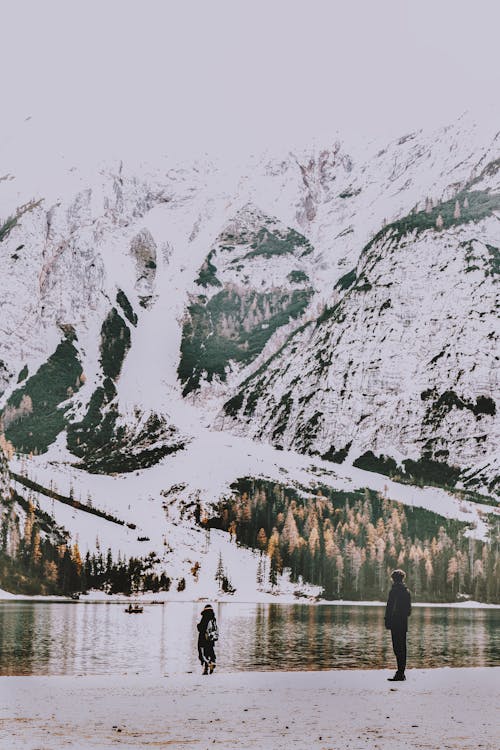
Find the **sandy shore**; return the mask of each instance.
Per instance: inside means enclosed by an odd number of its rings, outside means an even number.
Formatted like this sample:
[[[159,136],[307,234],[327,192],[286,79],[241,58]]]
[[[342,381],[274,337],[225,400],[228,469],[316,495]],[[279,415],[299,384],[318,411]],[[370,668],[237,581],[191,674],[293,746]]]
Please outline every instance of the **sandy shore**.
[[[497,750],[500,733],[497,708],[500,688],[500,668],[409,670],[406,683],[390,683],[385,680],[391,673],[379,671],[353,671],[215,674],[210,677],[183,675],[152,679],[136,677],[0,677],[0,747],[9,749],[52,750],[60,748],[99,750],[112,747],[129,748],[206,748],[277,750],[293,748],[335,750],[424,748],[431,750],[451,748]]]

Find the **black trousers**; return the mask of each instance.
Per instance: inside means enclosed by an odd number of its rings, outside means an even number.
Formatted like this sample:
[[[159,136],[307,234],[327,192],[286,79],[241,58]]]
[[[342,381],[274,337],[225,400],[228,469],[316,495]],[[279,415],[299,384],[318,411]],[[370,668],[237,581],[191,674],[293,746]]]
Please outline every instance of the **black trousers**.
[[[402,674],[405,672],[407,655],[406,636],[406,630],[398,629],[391,629],[392,643],[397,662],[397,671]]]
[[[198,653],[200,662],[202,665],[207,664],[211,662],[215,664],[216,662],[216,657],[214,649],[214,644],[208,641],[204,640],[198,642]]]

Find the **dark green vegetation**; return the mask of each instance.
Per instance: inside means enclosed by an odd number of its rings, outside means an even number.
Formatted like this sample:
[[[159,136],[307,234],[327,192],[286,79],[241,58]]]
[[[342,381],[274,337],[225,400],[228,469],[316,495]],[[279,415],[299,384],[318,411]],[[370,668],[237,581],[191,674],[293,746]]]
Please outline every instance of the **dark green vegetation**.
[[[344,322],[346,317],[343,311],[343,300],[342,300],[331,307],[326,307],[319,317],[315,321],[316,328],[320,326],[325,322],[331,320],[332,322],[340,324]]]
[[[80,466],[94,473],[128,472],[154,465],[165,456],[184,447],[182,442],[173,442],[174,432],[163,420],[151,414],[140,429],[134,430],[120,422],[115,381],[119,378],[125,357],[130,347],[130,330],[114,306],[102,324],[100,350],[103,375],[102,384],[97,387],[92,394],[85,414],[81,420],[67,426],[67,444],[70,451],[81,460]],[[116,297],[128,320],[133,324],[137,319],[125,295],[120,291]],[[138,412],[137,421],[142,416]]]
[[[403,468],[399,466],[393,458],[381,455],[377,457],[370,450],[352,462],[354,466],[365,470],[383,474],[397,481],[406,481],[410,483],[423,485],[428,484],[443,487],[453,487],[458,479],[461,469],[455,466],[450,466],[443,461],[439,462],[428,458],[423,458],[417,461],[407,459],[403,461]]]
[[[311,243],[302,235],[249,206],[239,211],[234,228],[224,230],[207,256],[200,270],[196,283],[207,292],[191,298],[184,325],[178,374],[184,388],[184,396],[197,389],[205,377],[210,383],[215,375],[225,381],[227,369],[233,364],[247,364],[257,356],[277,329],[302,315],[313,294],[308,275],[299,268],[289,271],[283,286],[269,287],[264,284],[253,289],[249,281],[252,264],[257,263],[262,275],[262,263],[270,259],[288,256],[294,266],[313,251]],[[300,286],[291,290],[288,284]],[[229,275],[229,281],[225,281],[225,274]]]
[[[116,390],[112,381],[107,377],[101,386],[96,389],[91,397],[86,414],[81,421],[68,425],[67,432],[68,449],[76,456],[82,460],[80,466],[93,473],[129,472],[155,465],[165,456],[184,448],[184,443],[180,441],[173,442],[175,430],[167,426],[164,420],[154,415],[150,415],[141,428],[135,432],[123,424],[119,424],[119,413],[115,400]]]
[[[380,230],[364,248],[363,253],[368,252],[373,246],[381,241],[388,241],[392,244],[396,244],[402,239],[412,233],[419,234],[425,231],[431,230],[439,232],[452,227],[473,222],[476,223],[490,216],[496,211],[500,210],[500,194],[477,190],[465,190],[460,192],[452,199],[421,211],[415,212],[387,225]]]
[[[353,466],[360,468],[364,470],[382,474],[393,477],[397,474],[400,470],[395,460],[390,457],[381,455],[377,457],[374,455],[372,451],[368,451],[353,461]]]
[[[268,373],[271,363],[279,358],[286,348],[294,338],[298,337],[305,329],[314,324],[311,321],[307,321],[292,332],[286,339],[282,346],[277,350],[254,372],[240,384],[240,391],[233,397],[226,402],[223,407],[225,413],[231,416],[235,417],[247,398],[244,410],[245,416],[250,416],[254,414],[255,408],[258,401],[265,393],[266,374]]]
[[[217,516],[207,524],[229,530],[243,545],[260,549],[269,561],[269,582],[273,585],[283,568],[290,568],[292,580],[302,579],[324,587],[324,596],[331,599],[382,600],[387,596],[390,570],[399,567],[405,569],[414,598],[418,601],[454,601],[462,596],[472,596],[476,601],[500,602],[500,561],[498,541],[499,525],[492,526],[490,543],[479,542],[465,536],[467,525],[425,510],[390,501],[370,490],[347,492],[322,487],[307,495],[294,488],[259,480],[243,479],[234,484],[235,496],[220,503]]]
[[[386,225],[376,233],[363,249],[361,257],[369,253],[373,248],[381,243],[387,243],[391,248],[397,246],[399,242],[412,235],[416,237],[426,231],[441,232],[450,228],[470,223],[477,223],[500,210],[500,193],[496,193],[471,189],[489,171],[497,171],[500,166],[495,162],[487,166],[480,177],[471,181],[467,188],[459,192],[451,199],[433,206],[429,203],[426,209],[412,212],[404,217]],[[351,289],[363,292],[370,291],[372,284],[363,274],[357,279],[355,268],[337,281],[335,288],[343,290]],[[500,255],[497,247],[487,245],[488,254],[485,271],[486,275],[499,273]],[[331,308],[327,308],[318,320],[318,324],[339,315],[341,309],[338,303]],[[469,265],[467,271],[477,270],[478,265]],[[470,242],[465,243],[470,246]]]
[[[130,331],[122,317],[118,314],[117,309],[113,307],[104,322],[101,329],[101,343],[100,347],[101,357],[101,363],[104,376],[116,380],[119,376],[126,355],[131,346],[130,337]]]
[[[226,368],[231,361],[245,364],[251,361],[260,353],[271,336],[278,328],[301,315],[307,306],[313,292],[309,289],[260,293],[256,291],[227,287],[208,300],[200,297],[190,305],[187,318],[184,324],[181,348],[181,358],[178,370],[179,377],[184,386],[184,395],[197,388],[204,373],[210,382],[215,374],[225,380]]]
[[[493,416],[496,412],[496,406],[495,402],[491,397],[482,395],[478,396],[475,403],[460,396],[451,390],[446,391],[440,394],[434,389],[430,389],[421,393],[421,400],[430,402],[424,421],[431,424],[435,425],[441,422],[453,408],[461,410],[466,409],[470,411],[477,417],[481,415],[486,415]]]
[[[446,490],[463,499],[488,505],[496,506],[497,502],[492,497],[486,496],[469,489],[457,489],[455,485],[459,479],[464,480],[463,470],[456,466],[450,466],[444,460],[436,461],[429,457],[431,453],[427,452],[420,460],[405,459],[400,467],[392,457],[383,455],[375,456],[372,451],[367,451],[353,462],[354,466],[359,468],[388,476],[393,480],[401,483],[422,486],[435,486]],[[494,481],[489,489],[493,491],[495,484]],[[473,486],[472,482],[464,481],[469,486]],[[447,455],[447,451],[440,452]]]
[[[67,441],[68,449],[75,455],[83,459],[82,466],[90,470],[94,464],[99,465],[99,461],[95,461],[94,454],[101,452],[106,453],[115,436],[116,425],[119,415],[118,409],[115,399],[117,393],[114,381],[119,377],[125,356],[130,346],[130,332],[122,317],[118,313],[116,308],[112,308],[102,325],[100,348],[102,369],[104,374],[102,385],[98,386],[91,396],[86,413],[81,421],[70,424],[67,429]]]
[[[356,188],[358,189],[349,189],[341,193],[340,193],[338,197],[342,199],[346,199],[357,196],[361,193],[361,188]]]
[[[68,545],[68,533],[57,526],[49,515],[36,508],[32,502],[12,492],[10,498],[2,500],[0,505],[1,517],[0,560],[0,587],[14,593],[30,595],[39,594],[68,594],[79,588],[78,563]],[[19,507],[23,509],[25,516],[24,524],[20,522]]]
[[[354,466],[365,470],[383,474],[396,481],[422,486],[429,485],[449,489],[453,489],[461,473],[460,467],[448,465],[445,461],[437,461],[430,458],[428,454],[417,460],[405,459],[400,467],[393,458],[383,455],[375,456],[372,451],[368,451],[353,462]]]
[[[104,449],[113,438],[116,422],[118,418],[118,409],[112,402],[117,393],[114,384],[110,378],[106,378],[101,386],[96,389],[90,399],[86,413],[82,420],[68,425],[67,432],[67,441],[68,449],[75,455],[81,458],[87,457],[91,458],[92,454],[95,450]]]
[[[253,373],[241,383],[239,392],[225,403],[223,407],[225,413],[230,416],[235,417],[244,405],[243,414],[248,417],[253,415],[257,404],[260,398],[266,395],[266,381],[271,363],[279,358],[292,341],[311,325],[315,325],[319,321],[308,321],[292,332],[287,338],[280,348],[276,351]],[[273,409],[272,414],[276,415],[279,410],[281,418],[275,429],[276,437],[283,433],[293,400],[290,390]],[[307,451],[319,427],[319,423],[323,415],[318,412],[310,420],[302,436],[302,450]],[[307,397],[299,398],[299,403],[305,401]],[[295,352],[298,345],[297,342],[291,352]],[[315,358],[319,359],[321,355],[317,353]],[[283,448],[279,444],[276,448]],[[297,381],[292,381],[292,386]]]
[[[309,278],[306,273],[300,270],[293,270],[288,274],[287,279],[291,284],[300,283],[304,283],[309,282]]]
[[[217,270],[212,261],[215,251],[216,250],[212,250],[207,257],[200,270],[198,278],[195,282],[200,286],[207,287],[211,286],[218,287],[222,287],[222,284],[216,275]]]
[[[500,272],[500,253],[497,247],[487,244],[483,244],[474,240],[468,240],[459,244],[465,251],[466,268],[464,272],[468,273],[481,269],[485,276],[497,276]]]
[[[224,405],[224,411],[227,415],[235,417],[241,409],[243,405],[244,399],[244,393],[241,391],[233,397],[227,401]]]
[[[487,244],[488,255],[489,271],[492,275],[500,275],[500,252],[498,248]]]
[[[97,540],[98,553],[92,557],[88,554],[83,564],[77,543],[70,545],[68,532],[57,525],[53,517],[41,509],[31,495],[31,490],[73,507],[78,511],[93,514],[113,523],[124,525],[123,521],[93,507],[90,496],[86,505],[74,499],[71,491],[69,498],[26,478],[9,472],[3,452],[0,447],[0,587],[17,594],[68,595],[91,586],[111,592],[131,593],[140,590],[158,591],[162,588],[168,589],[170,582],[163,572],[160,577],[152,571],[158,560],[153,552],[145,559],[132,558],[127,561],[119,556],[115,562],[109,550],[105,562]],[[30,490],[30,494],[27,499],[12,488],[12,479]],[[135,524],[126,524],[131,529],[135,529]]]
[[[116,406],[113,402],[107,407],[105,389],[97,389],[92,396],[88,411],[82,422],[72,425],[68,429],[68,446],[73,454],[83,459],[80,465],[92,473],[124,473],[153,466],[166,456],[184,448],[184,442],[179,439],[175,440],[176,432],[174,428],[168,426],[164,420],[156,415],[151,414],[139,430],[134,431],[123,424],[117,424],[119,416]]]
[[[37,508],[34,503],[15,493],[11,493],[10,499],[3,500],[0,506],[1,515],[0,540],[0,587],[16,594],[68,595],[91,588],[98,588],[107,592],[128,594],[144,591],[169,590],[170,580],[164,573],[156,574],[154,568],[158,560],[154,552],[146,557],[114,560],[109,550],[105,559],[101,551],[82,560],[77,543],[70,545],[67,532],[57,526],[51,516]],[[23,508],[25,520],[21,523],[18,509]]]
[[[14,391],[2,413],[2,418],[6,437],[18,452],[45,452],[65,426],[65,414],[70,405],[64,403],[81,387],[82,369],[76,349],[69,335],[66,339],[59,344],[53,355],[19,388]]]
[[[10,233],[18,224],[24,214],[37,208],[42,202],[42,200],[37,201],[31,200],[17,209],[15,214],[0,222],[0,242],[6,239]],[[21,245],[16,250],[16,252],[24,247]]]
[[[68,424],[68,412],[71,396],[80,389],[83,377],[82,369],[74,343],[76,336],[73,330],[68,327],[65,340],[61,342],[52,356],[11,395],[2,414],[5,436],[18,452],[45,452],[67,426],[68,447],[75,455],[82,457],[97,450],[111,453],[118,413],[115,401],[116,391],[114,382],[119,376],[125,356],[130,346],[130,330],[122,318],[113,307],[101,327],[101,363],[104,376],[102,384],[92,394],[86,415],[80,422]],[[131,314],[126,297],[119,294],[120,300],[124,306],[126,314]],[[28,369],[24,368],[19,377],[26,377]],[[121,446],[122,435],[114,441]],[[122,463],[126,458],[125,454],[118,459]],[[94,455],[96,467],[100,463]],[[130,460],[132,466],[138,461]]]
[[[129,301],[127,297],[123,291],[119,290],[117,294],[116,300],[122,309],[127,319],[132,325],[136,326],[138,321],[138,316],[133,310],[132,306]]]
[[[14,216],[15,217],[10,217],[3,221],[0,225],[0,242],[3,241],[17,224],[18,219]]]
[[[350,448],[353,442],[350,442],[343,447],[343,448],[336,450],[334,445],[324,454],[322,456],[323,459],[326,460],[341,464],[347,456]]]
[[[356,269],[353,269],[343,276],[336,282],[335,287],[337,289],[347,290],[349,288],[356,282]]]
[[[313,250],[311,243],[302,235],[291,228],[285,232],[275,229],[271,230],[266,227],[262,227],[253,236],[249,251],[237,261],[246,260],[260,256],[267,258],[274,256],[294,253],[299,250],[299,257],[303,257],[309,255]]]
[[[109,549],[105,558],[101,552],[91,556],[87,552],[81,571],[81,582],[80,591],[87,588],[103,590],[110,594],[120,593],[130,595],[142,592],[149,592],[156,593],[160,591],[169,591],[172,580],[163,572],[159,575],[153,571],[159,561],[154,551],[145,558],[137,558],[133,557],[127,560],[114,560]]]

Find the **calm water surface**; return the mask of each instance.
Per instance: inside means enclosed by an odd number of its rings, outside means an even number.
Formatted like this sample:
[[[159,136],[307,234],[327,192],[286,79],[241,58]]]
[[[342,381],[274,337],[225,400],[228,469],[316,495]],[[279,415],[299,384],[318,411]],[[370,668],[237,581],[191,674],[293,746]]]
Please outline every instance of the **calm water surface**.
[[[196,653],[196,623],[203,605],[199,603],[172,603],[145,606],[142,615],[129,615],[124,612],[125,605],[116,603],[58,603],[0,602],[0,675],[83,675],[116,674],[166,675],[200,670]],[[221,636],[216,649],[219,671],[230,672],[250,670],[314,670],[362,668],[394,668],[389,632],[383,626],[384,607],[375,606],[251,604],[220,604],[215,607]],[[446,608],[415,607],[410,618],[409,643],[409,667],[468,666],[500,666],[500,610],[490,609],[461,610]]]

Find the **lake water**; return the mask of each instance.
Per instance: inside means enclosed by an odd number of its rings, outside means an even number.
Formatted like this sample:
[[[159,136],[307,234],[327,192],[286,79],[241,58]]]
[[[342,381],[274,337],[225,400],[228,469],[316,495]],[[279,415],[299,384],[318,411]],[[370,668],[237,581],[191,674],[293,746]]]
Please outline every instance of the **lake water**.
[[[196,649],[196,626],[203,603],[174,603],[145,605],[143,615],[125,614],[125,605],[116,603],[88,603],[80,601],[74,603],[0,602],[0,675],[68,675],[137,674],[154,676],[199,671]],[[253,670],[312,670],[366,668],[394,668],[389,632],[384,629],[383,620],[384,608],[377,606],[274,604],[225,604],[215,605],[221,637],[217,645],[218,670],[225,672]],[[498,666],[500,662],[500,610],[415,607],[410,619],[408,667],[435,667]]]

